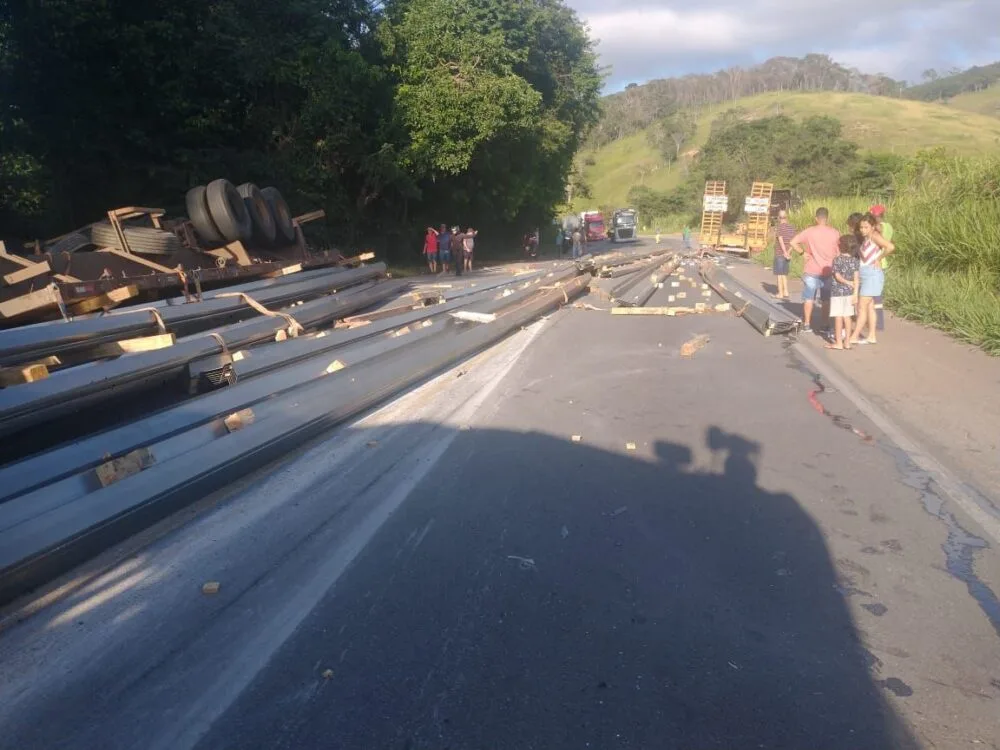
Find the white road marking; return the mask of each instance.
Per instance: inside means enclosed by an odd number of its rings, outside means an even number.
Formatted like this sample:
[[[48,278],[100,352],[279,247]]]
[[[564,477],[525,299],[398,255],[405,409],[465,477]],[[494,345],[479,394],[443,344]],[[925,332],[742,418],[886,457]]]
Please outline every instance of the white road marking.
[[[300,588],[298,593],[254,636],[243,642],[238,650],[226,658],[225,667],[200,695],[187,700],[190,710],[172,722],[172,731],[164,733],[147,746],[152,750],[181,750],[194,747],[223,713],[240,695],[326,594],[381,527],[443,455],[457,434],[456,429],[438,430],[436,440],[428,441],[425,453],[413,472],[396,486],[368,515]],[[502,352],[478,366],[470,376],[483,383],[477,393],[450,416],[449,422],[467,423],[514,365],[519,357],[544,327],[542,323],[536,323],[509,340]],[[379,412],[383,419],[393,411],[390,405]]]

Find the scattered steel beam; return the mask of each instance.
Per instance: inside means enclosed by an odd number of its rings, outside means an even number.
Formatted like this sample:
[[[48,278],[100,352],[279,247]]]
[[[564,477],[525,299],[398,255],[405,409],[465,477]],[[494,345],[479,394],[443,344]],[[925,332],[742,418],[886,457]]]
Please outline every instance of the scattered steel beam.
[[[0,603],[5,603],[176,510],[257,469],[326,430],[491,345],[586,289],[586,278],[581,276],[557,288],[544,289],[490,323],[468,326],[456,325],[452,332],[431,337],[414,346],[403,346],[306,384],[285,395],[274,396],[261,402],[260,412],[249,420],[237,420],[244,428],[227,431],[194,451],[186,450],[175,459],[158,459],[155,448],[132,463],[134,470],[102,482],[82,500],[45,506],[19,501],[0,504]]]
[[[663,279],[670,276],[676,269],[680,262],[676,256],[672,256],[664,262],[658,257],[657,261],[661,263],[650,273],[643,272],[638,282],[624,293],[615,297],[616,303],[623,306],[640,307],[646,304],[656,291]]]
[[[44,380],[0,391],[0,436],[9,435],[20,430],[116,397],[125,393],[152,387],[168,381],[183,373],[188,363],[207,356],[230,351],[274,338],[275,334],[290,325],[286,317],[257,317],[257,318],[216,330],[210,334],[185,338],[166,348],[61,371]],[[400,293],[408,284],[404,281],[389,281],[357,291],[351,290],[321,298],[293,308],[294,321],[305,328],[312,328],[337,318],[345,316]]]
[[[755,328],[765,336],[795,332],[799,329],[802,323],[801,318],[789,311],[737,280],[725,270],[710,261],[706,261],[700,267],[701,276],[726,302],[730,303],[737,314],[745,319]]]
[[[0,365],[17,364],[117,340],[165,332],[184,335],[209,328],[255,317],[258,313],[240,297],[217,297],[205,301],[160,308],[120,311],[110,315],[38,324],[0,331]],[[387,268],[382,263],[358,269],[331,271],[328,275],[266,289],[254,297],[261,305],[277,308],[300,300],[315,298],[334,289],[342,289],[384,276]]]

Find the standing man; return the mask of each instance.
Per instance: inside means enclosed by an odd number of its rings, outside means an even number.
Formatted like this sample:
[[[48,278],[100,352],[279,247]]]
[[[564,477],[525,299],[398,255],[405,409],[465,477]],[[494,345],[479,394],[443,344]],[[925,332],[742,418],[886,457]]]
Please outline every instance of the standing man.
[[[443,273],[448,273],[451,259],[451,235],[446,225],[441,224],[438,234],[438,254]]]
[[[433,274],[437,274],[438,242],[438,232],[431,227],[427,227],[425,238],[424,251],[430,272]]]
[[[478,233],[474,228],[469,227],[462,239],[464,261],[465,265],[465,271],[472,273],[472,266],[475,243],[475,238]]]
[[[464,242],[465,236],[462,234],[459,226],[452,227],[452,237],[451,242],[454,255],[455,275],[460,277],[463,272],[465,264],[464,251]]]
[[[572,231],[572,256],[574,259],[579,258],[582,254],[581,246],[582,240],[582,233],[578,227]]]
[[[881,204],[876,204],[868,210],[878,221],[877,230],[886,241],[893,242],[894,228],[885,218],[886,207]],[[883,295],[879,295],[874,298],[874,306],[877,320],[876,329],[880,331],[884,330]],[[890,263],[890,259],[887,255],[882,257],[882,269],[884,274],[887,271]]]
[[[775,239],[773,269],[777,284],[777,290],[776,297],[785,300],[789,300],[788,277],[792,247],[791,242],[797,233],[796,227],[788,222],[787,210],[780,210],[778,214],[778,222]]]
[[[833,260],[839,255],[840,232],[829,225],[829,211],[822,206],[815,213],[815,224],[795,235],[790,243],[793,250],[805,256],[805,264],[802,278],[803,284],[802,296],[804,325],[803,332],[807,333],[812,332],[812,315],[817,293],[821,295],[824,321],[828,316],[829,294]]]
[[[689,251],[692,249],[691,244],[691,240],[692,234],[690,226],[685,225],[683,229],[682,235],[683,241],[683,250]]]

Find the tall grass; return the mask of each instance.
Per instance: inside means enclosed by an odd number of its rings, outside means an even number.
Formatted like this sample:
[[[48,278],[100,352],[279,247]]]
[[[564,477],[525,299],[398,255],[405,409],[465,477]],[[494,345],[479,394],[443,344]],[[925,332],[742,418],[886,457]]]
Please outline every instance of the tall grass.
[[[896,230],[893,240],[897,247],[886,280],[885,303],[895,314],[940,329],[995,356],[1000,356],[1000,157],[950,158],[938,153],[917,158],[897,181],[894,198],[887,206],[887,218]],[[790,221],[801,229],[812,224],[816,208],[823,206],[829,209],[832,225],[846,232],[846,218],[853,212],[865,212],[872,201],[860,196],[811,199],[790,215]],[[770,249],[757,258],[769,266],[774,259]],[[793,255],[792,274],[802,273],[799,258]]]

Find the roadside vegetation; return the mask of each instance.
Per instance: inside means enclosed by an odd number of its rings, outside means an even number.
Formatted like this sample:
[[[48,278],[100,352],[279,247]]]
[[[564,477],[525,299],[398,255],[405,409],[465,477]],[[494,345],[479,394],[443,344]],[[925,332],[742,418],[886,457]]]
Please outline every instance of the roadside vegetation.
[[[941,150],[926,152],[906,162],[894,178],[893,198],[888,201],[888,219],[895,229],[894,243],[898,246],[886,276],[885,305],[896,314],[946,332],[993,355],[1000,356],[1000,158],[984,157],[976,159],[949,157]],[[800,228],[812,225],[816,207],[828,207],[833,225],[846,232],[846,218],[853,212],[862,212],[881,196],[858,194],[851,196],[810,198],[789,215],[791,223]],[[769,247],[756,258],[767,267],[773,264],[773,248]],[[802,274],[802,257],[793,254],[791,275]]]
[[[743,73],[735,69],[712,76],[655,82],[623,92],[605,103],[625,124],[616,124],[607,114],[576,162],[578,181],[587,197],[573,208],[633,206],[647,232],[675,232],[687,224],[697,231],[705,180],[726,180],[732,208],[725,221],[731,226],[741,221],[742,201],[754,180],[767,180],[803,200],[791,218],[798,227],[808,226],[818,205],[829,207],[834,223],[844,231],[848,215],[878,202],[886,204],[898,248],[887,276],[885,304],[897,314],[940,329],[1000,356],[1000,155],[1000,119],[988,114],[999,89],[1000,63],[942,77],[927,70],[924,84],[910,87],[878,77],[860,77],[821,57],[811,56],[800,61],[780,59]],[[780,90],[728,98],[725,91],[744,93],[771,87]],[[757,258],[768,266],[774,259],[770,247]],[[801,274],[801,260],[793,257],[792,274]],[[674,104],[663,98],[672,92]]]

